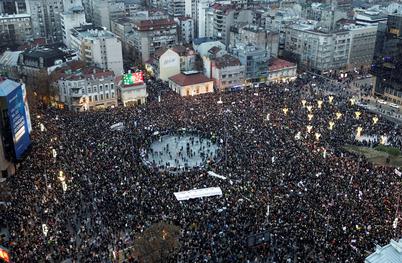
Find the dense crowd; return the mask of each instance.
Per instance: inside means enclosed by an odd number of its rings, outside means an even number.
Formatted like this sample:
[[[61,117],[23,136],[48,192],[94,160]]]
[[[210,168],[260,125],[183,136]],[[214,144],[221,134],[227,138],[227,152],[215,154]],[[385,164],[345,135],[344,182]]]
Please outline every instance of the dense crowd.
[[[335,96],[331,104],[328,93],[316,93],[311,83],[322,85],[308,75],[288,84],[274,84],[261,88],[232,93],[210,94],[182,98],[170,92],[158,92],[159,84],[149,83],[151,95],[148,104],[134,108],[118,108],[95,112],[74,113],[47,108],[40,109],[33,114],[32,151],[17,169],[16,175],[9,178],[13,193],[13,200],[6,213],[2,215],[10,230],[12,259],[16,262],[61,262],[69,258],[74,262],[110,262],[112,252],[132,246],[136,236],[154,223],[162,221],[181,227],[180,252],[174,257],[174,262],[363,262],[365,256],[374,251],[376,244],[383,245],[401,234],[401,227],[393,228],[399,199],[401,178],[394,173],[394,167],[375,166],[363,158],[345,151],[342,147],[347,144],[363,144],[355,139],[357,127],[361,127],[364,135],[386,135],[393,146],[401,148],[400,128],[382,118],[374,125],[372,119],[374,115],[350,103],[347,96]],[[175,175],[148,168],[142,161],[140,151],[156,131],[174,131],[182,128],[196,130],[203,134],[216,134],[218,138],[225,138],[223,144],[225,156],[218,162],[211,162],[205,171],[190,171]],[[220,186],[224,196],[177,202],[173,193],[180,190]],[[268,243],[251,248],[244,242],[247,237],[267,230],[272,238]],[[226,180],[205,175],[209,169],[230,179]],[[124,122],[124,130],[112,131],[109,126],[119,122]],[[59,175],[64,175],[67,189],[63,190]],[[41,122],[47,130],[42,132],[38,128]],[[44,223],[48,227],[46,236],[43,230]],[[362,111],[358,120],[355,111]],[[324,102],[318,108],[318,99]],[[328,126],[334,121],[332,131]],[[306,99],[306,108],[301,104]],[[342,113],[338,120],[336,113]]]

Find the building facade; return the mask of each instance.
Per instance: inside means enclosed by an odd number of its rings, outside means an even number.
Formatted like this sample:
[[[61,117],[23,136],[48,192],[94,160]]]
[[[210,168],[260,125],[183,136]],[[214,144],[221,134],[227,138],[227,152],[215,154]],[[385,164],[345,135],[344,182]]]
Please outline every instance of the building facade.
[[[188,44],[192,43],[194,35],[194,21],[192,18],[188,17],[179,17],[175,19],[175,20],[178,26],[178,40],[180,44]]]
[[[216,90],[223,91],[227,90],[234,87],[241,87],[244,85],[245,75],[245,66],[241,64],[239,59],[231,55],[227,54],[214,60],[212,64],[212,70],[211,68],[212,76],[210,76],[214,79],[214,83]]]
[[[263,49],[260,49],[253,45],[249,43],[250,44],[239,44],[232,50],[232,54],[239,58],[241,64],[245,66],[245,80],[246,84],[262,82],[266,82],[268,75],[268,67],[267,67],[269,59],[269,55],[267,51]]]
[[[99,27],[90,25],[73,28],[71,31],[71,47],[79,51],[79,58],[86,62],[94,65],[99,68],[112,70],[117,76],[123,74],[123,68],[122,45],[119,39],[111,32]]]
[[[82,25],[86,24],[86,21],[84,9],[82,5],[78,5],[66,10],[60,15],[62,32],[63,34],[63,42],[67,47],[71,47],[71,30],[75,27],[79,27]]]
[[[134,60],[140,62],[144,62],[148,60],[155,52],[157,50],[162,47],[171,47],[177,45],[178,41],[177,26],[173,19],[157,19],[151,20],[144,20],[134,22],[133,32],[128,38],[128,45],[131,46],[130,48],[133,53],[132,56]]]
[[[343,30],[332,33],[327,33],[308,28],[307,29],[300,25],[294,25],[289,27],[288,28],[286,34],[285,51],[289,57],[297,61],[300,66],[310,69],[320,71],[324,71],[334,69],[339,69],[346,68],[348,61],[350,50],[351,37],[348,30]]]
[[[169,86],[172,90],[176,92],[181,96],[193,96],[201,94],[210,93],[214,91],[213,86],[213,80],[200,73],[196,72],[184,72],[173,76],[169,78]]]
[[[273,82],[278,82],[291,81],[297,78],[297,66],[296,64],[282,59],[274,58],[269,63],[268,70],[269,74],[268,77],[268,81]]]
[[[28,8],[28,12],[31,16],[33,35],[34,39],[35,38],[45,37],[49,43],[56,43],[62,41],[62,34],[60,14],[63,12],[63,1],[57,0],[27,0]]]
[[[89,68],[80,69],[73,71],[66,69],[61,73],[61,77],[57,82],[60,102],[64,103],[70,110],[79,112],[80,111],[88,111],[97,109],[117,106],[117,96],[115,78],[113,71],[100,69],[101,68],[87,67]]]
[[[373,25],[369,26],[352,26],[350,29],[350,39],[351,37],[350,48],[348,57],[348,69],[355,69],[370,68],[372,63],[375,51],[376,40],[377,34],[377,25]]]
[[[17,45],[21,45],[27,41],[32,39],[33,37],[31,21],[31,16],[27,14],[15,14],[11,15],[0,15],[0,48],[13,47]]]
[[[124,1],[101,0],[93,0],[93,21],[94,25],[101,27],[105,27],[107,30],[111,30],[111,21],[118,18],[125,16],[126,13]]]

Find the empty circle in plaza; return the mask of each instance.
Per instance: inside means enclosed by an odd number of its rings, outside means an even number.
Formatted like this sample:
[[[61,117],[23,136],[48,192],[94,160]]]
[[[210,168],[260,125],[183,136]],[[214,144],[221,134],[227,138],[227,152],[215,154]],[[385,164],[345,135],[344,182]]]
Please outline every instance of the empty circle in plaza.
[[[164,170],[176,171],[177,172],[203,168],[208,162],[217,160],[219,156],[219,146],[212,137],[212,139],[198,134],[186,133],[180,135],[176,134],[157,135],[149,146],[141,152],[144,161],[148,166]]]

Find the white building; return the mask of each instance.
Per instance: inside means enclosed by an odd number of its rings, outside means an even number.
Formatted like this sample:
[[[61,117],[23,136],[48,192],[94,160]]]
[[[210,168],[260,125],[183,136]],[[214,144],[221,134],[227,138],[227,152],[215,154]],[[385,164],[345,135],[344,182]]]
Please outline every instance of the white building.
[[[348,62],[348,68],[352,69],[355,68],[359,69],[363,67],[366,68],[372,67],[371,66],[374,55],[377,35],[377,25],[360,26],[356,25],[349,26],[349,31],[351,38],[350,48]]]
[[[213,79],[208,78],[204,75],[200,73],[196,72],[183,72],[185,73],[180,73],[176,75],[169,78],[169,86],[172,90],[176,92],[181,96],[191,96],[213,92]]]
[[[115,76],[113,72],[108,70],[103,70],[98,68],[88,67],[90,68],[85,68],[74,71],[68,68],[62,70],[60,79],[57,81],[57,85],[59,92],[59,100],[67,106],[71,111],[85,111],[117,106],[117,94],[116,89]]]
[[[194,20],[190,17],[179,17],[174,19],[178,26],[178,39],[179,43],[184,44],[186,44],[191,43],[194,37]]]
[[[71,47],[79,51],[79,55],[80,59],[103,69],[108,69],[113,71],[118,76],[123,73],[123,68],[122,45],[120,41],[113,33],[102,28],[87,25],[89,26],[83,26],[72,29],[71,40]]]
[[[119,91],[121,100],[124,106],[131,106],[140,105],[146,103],[146,99],[148,95],[146,89],[146,84],[144,83],[135,83],[137,84],[127,85],[120,85],[120,87]]]
[[[306,25],[296,24],[288,27],[286,31],[285,51],[289,57],[291,56],[295,58],[301,66],[320,71],[324,71],[332,69],[339,69],[346,68],[348,62],[351,38],[348,30],[342,30],[332,33],[327,33],[319,31],[315,29],[311,29],[311,25]]]
[[[168,3],[168,12],[169,16],[174,17],[180,17],[185,16],[185,0],[169,0]]]
[[[71,48],[71,30],[75,27],[79,27],[82,25],[86,24],[86,21],[84,9],[82,5],[76,5],[78,6],[74,6],[67,10],[62,13],[61,14],[61,26],[63,33],[63,42],[67,47]]]

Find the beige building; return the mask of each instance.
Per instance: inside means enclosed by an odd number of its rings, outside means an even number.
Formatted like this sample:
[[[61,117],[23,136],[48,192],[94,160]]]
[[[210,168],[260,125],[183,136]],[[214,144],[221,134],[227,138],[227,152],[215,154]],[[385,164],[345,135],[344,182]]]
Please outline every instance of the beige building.
[[[245,66],[241,64],[239,59],[231,55],[227,54],[223,56],[216,59],[212,61],[212,65],[211,72],[212,77],[215,81],[215,89],[222,91],[232,88],[237,87],[241,87],[244,85],[245,75]]]
[[[121,101],[125,107],[128,106],[132,106],[144,104],[148,95],[146,89],[146,84],[142,82],[143,83],[137,83],[130,85],[125,85],[121,84],[119,89],[119,93],[121,100]]]
[[[194,71],[192,72],[188,72],[180,73],[176,75],[169,78],[169,86],[172,90],[176,92],[181,96],[191,96],[213,92],[213,80],[200,73]]]
[[[294,63],[281,59],[275,58],[277,59],[274,59],[269,62],[268,71],[268,81],[277,82],[288,81],[296,79],[297,75],[297,65]]]

